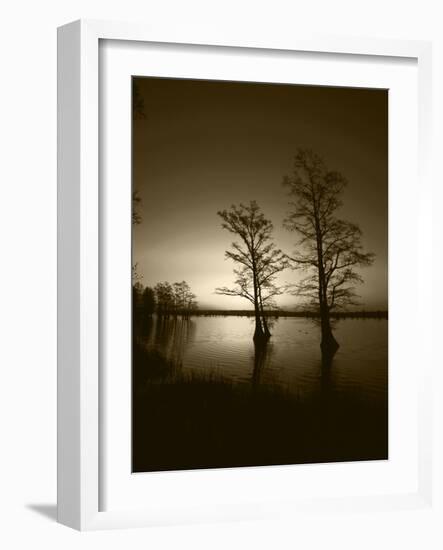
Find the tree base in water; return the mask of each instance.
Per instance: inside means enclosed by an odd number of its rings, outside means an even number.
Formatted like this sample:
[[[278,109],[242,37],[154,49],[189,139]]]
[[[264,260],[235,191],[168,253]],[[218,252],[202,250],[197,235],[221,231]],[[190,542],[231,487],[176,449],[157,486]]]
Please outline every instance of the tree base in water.
[[[269,340],[271,336],[271,334],[269,331],[265,332],[259,332],[255,331],[253,339],[255,345],[262,345],[266,344]]]
[[[323,338],[320,345],[323,357],[326,357],[332,359],[332,358],[335,354],[339,348],[339,344],[338,343],[332,335],[331,336],[327,338]]]

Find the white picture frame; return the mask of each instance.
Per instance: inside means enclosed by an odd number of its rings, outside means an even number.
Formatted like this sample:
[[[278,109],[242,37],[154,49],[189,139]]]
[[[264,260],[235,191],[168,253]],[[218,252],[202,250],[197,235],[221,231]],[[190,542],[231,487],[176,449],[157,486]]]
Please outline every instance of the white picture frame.
[[[418,467],[416,487],[412,490],[373,495],[315,496],[299,501],[288,499],[286,495],[266,497],[235,506],[235,490],[231,502],[204,502],[186,509],[185,503],[178,507],[158,506],[133,507],[125,503],[110,510],[101,510],[102,454],[105,447],[101,441],[102,408],[100,404],[102,369],[99,344],[101,332],[99,283],[101,275],[102,257],[99,213],[102,207],[99,180],[100,139],[99,116],[100,40],[125,41],[129,44],[144,42],[208,47],[206,36],[186,36],[186,31],[167,36],[159,36],[151,29],[134,24],[94,21],[79,21],[60,27],[58,34],[58,232],[58,279],[58,522],[81,530],[183,523],[199,521],[281,516],[305,512],[325,513],[330,508],[346,513],[357,508],[362,511],[431,508],[433,491],[432,462],[432,393],[431,288],[416,289],[421,316],[420,344],[427,344],[417,383]],[[432,185],[430,176],[431,124],[431,47],[429,43],[419,42],[319,37],[298,34],[278,42],[263,40],[211,41],[210,46],[230,48],[232,55],[239,49],[246,55],[249,49],[278,52],[305,52],[343,56],[366,56],[413,60],[417,64],[418,94],[418,176],[417,187],[419,227],[417,237],[420,244],[431,242],[431,219]],[[429,278],[432,252],[430,246],[420,246],[418,282]],[[196,485],[207,482],[210,472],[181,472],[181,476]],[[285,470],[281,468],[279,476],[284,480]]]

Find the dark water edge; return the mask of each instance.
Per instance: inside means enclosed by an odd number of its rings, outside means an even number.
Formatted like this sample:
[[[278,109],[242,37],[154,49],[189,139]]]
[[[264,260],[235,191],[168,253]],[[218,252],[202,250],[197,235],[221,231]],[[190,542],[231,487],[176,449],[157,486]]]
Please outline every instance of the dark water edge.
[[[180,366],[166,359],[157,350],[150,350],[134,342],[133,357],[133,472],[140,472],[313,463],[371,460],[384,460],[388,458],[388,416],[387,403],[372,403],[353,395],[340,395],[331,391],[328,382],[330,366],[324,369],[320,394],[301,400],[278,385],[238,384],[213,373],[184,373]]]
[[[335,311],[330,313],[330,318],[335,319],[388,319],[388,310],[382,310],[368,311],[364,310],[357,310],[353,311]],[[197,317],[201,316],[206,317],[254,317],[254,310],[222,310],[198,309],[192,312],[192,317]],[[266,317],[278,319],[282,317],[287,318],[293,317],[315,319],[319,318],[319,312],[303,310],[298,311],[282,310],[265,310],[262,314]]]

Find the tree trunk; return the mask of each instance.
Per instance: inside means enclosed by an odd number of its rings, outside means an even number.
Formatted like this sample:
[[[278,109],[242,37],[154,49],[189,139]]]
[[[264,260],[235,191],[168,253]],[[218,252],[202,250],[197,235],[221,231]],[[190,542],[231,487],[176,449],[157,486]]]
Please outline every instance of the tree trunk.
[[[325,275],[323,260],[323,240],[317,211],[316,209],[315,218],[315,224],[317,251],[319,284],[318,290],[321,324],[321,342],[320,346],[324,357],[332,358],[339,346],[332,333],[330,322],[330,317],[327,296],[327,283]]]
[[[328,309],[324,307],[320,308],[321,324],[321,349],[323,353],[332,357],[335,354],[339,347],[338,343],[335,339],[333,335],[330,323],[330,317]]]
[[[257,306],[255,309],[255,329],[253,338],[255,342],[264,340],[264,334],[259,312]]]
[[[264,313],[264,309],[263,305],[261,292],[261,288],[259,288],[258,291],[259,292],[259,296],[260,310],[262,319],[264,336],[265,339],[269,339],[271,336],[266,317]]]
[[[268,339],[272,336],[271,335],[267,322],[266,317],[263,315],[262,314],[263,324],[264,336],[267,340]]]
[[[260,314],[257,286],[254,281],[254,299],[255,321],[255,329],[253,338],[255,342],[259,342],[264,340],[265,336],[264,335]]]
[[[254,342],[259,342],[264,340],[264,334],[260,315],[259,298],[259,291],[257,281],[255,260],[253,257],[252,262],[252,269],[254,293],[254,300],[255,322],[255,329],[253,338]]]

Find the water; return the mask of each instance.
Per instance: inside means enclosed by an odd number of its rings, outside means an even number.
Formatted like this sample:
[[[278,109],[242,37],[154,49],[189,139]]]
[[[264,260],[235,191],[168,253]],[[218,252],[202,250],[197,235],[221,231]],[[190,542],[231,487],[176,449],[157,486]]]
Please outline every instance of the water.
[[[256,352],[253,342],[253,319],[239,316],[225,316],[203,317],[195,316],[188,320],[174,319],[165,320],[153,319],[148,328],[145,339],[148,349],[155,349],[181,367],[186,372],[213,372],[236,383],[243,384],[259,383],[279,386],[303,399],[309,398],[323,390],[326,383],[330,393],[339,396],[352,395],[373,404],[386,403],[388,382],[388,321],[376,319],[343,319],[335,322],[334,334],[340,345],[330,369],[322,368],[320,350],[320,329],[312,320],[298,317],[281,317],[273,321],[272,337],[264,352]]]

